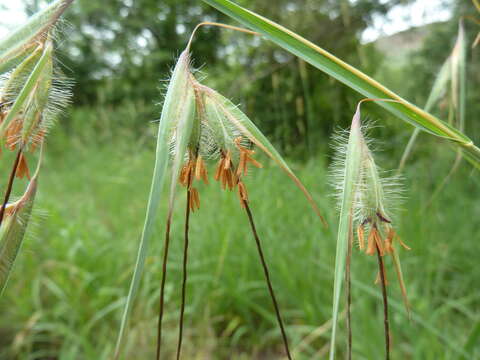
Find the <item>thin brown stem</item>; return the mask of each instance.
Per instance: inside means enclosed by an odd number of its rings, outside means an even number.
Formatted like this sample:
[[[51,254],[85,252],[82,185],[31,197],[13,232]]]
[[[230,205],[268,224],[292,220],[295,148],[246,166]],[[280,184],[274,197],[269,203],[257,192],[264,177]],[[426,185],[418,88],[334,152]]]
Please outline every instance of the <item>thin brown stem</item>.
[[[382,289],[382,293],[384,309],[384,324],[385,340],[385,344],[386,360],[390,360],[390,333],[389,328],[388,305],[388,299],[386,285],[386,279],[384,265],[382,256],[380,254],[380,250],[377,244],[376,247],[376,251],[378,260],[380,277]]]
[[[4,217],[5,209],[8,203],[12,191],[13,185],[14,180],[17,169],[22,153],[23,149],[21,147],[18,152],[11,171],[10,174],[5,194],[3,203],[0,209],[0,227],[1,225]]]
[[[162,269],[162,276],[160,290],[159,310],[158,323],[157,340],[156,359],[159,360],[160,358],[161,347],[162,329],[162,324],[164,309],[164,293],[165,285],[167,274],[167,266],[168,254],[170,239],[171,213],[167,217],[166,229],[164,247],[164,251]]]
[[[284,327],[278,304],[275,296],[268,269],[263,252],[260,240],[258,235],[256,229],[252,214],[247,201],[243,200],[243,204],[247,214],[249,221],[256,243],[258,251],[264,272],[266,280],[270,294],[275,310],[276,316],[281,332],[286,353],[289,360],[292,359],[289,348],[287,336]]]
[[[176,359],[179,360],[180,359],[181,349],[183,337],[183,326],[185,303],[186,294],[187,272],[188,253],[189,239],[189,229],[190,207],[190,202],[191,194],[190,189],[187,189],[187,202],[185,215],[186,215],[184,234],[184,243],[183,266],[183,278],[182,285],[181,304],[179,324],[179,332],[177,350]]]

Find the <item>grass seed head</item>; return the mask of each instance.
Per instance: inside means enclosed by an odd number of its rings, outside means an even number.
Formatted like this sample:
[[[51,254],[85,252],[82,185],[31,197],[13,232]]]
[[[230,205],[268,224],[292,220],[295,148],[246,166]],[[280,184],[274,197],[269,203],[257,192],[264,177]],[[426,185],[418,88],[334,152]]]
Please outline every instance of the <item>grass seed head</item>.
[[[205,160],[217,160],[216,170],[213,178],[220,182],[223,189],[231,190],[238,188],[241,204],[248,199],[246,188],[242,181],[242,177],[248,175],[248,169],[249,165],[262,169],[262,164],[255,160],[253,146],[257,147],[276,162],[289,176],[303,192],[319,217],[326,224],[311,196],[268,140],[246,115],[235,105],[217,92],[195,80],[194,82],[197,104],[196,108],[198,112],[200,139],[197,151]]]
[[[358,106],[349,131],[341,131],[335,137],[336,156],[332,166],[331,181],[336,190],[336,196],[341,213],[342,222],[339,227],[339,241],[348,241],[340,235],[341,228],[343,234],[347,234],[356,228],[359,249],[367,255],[373,255],[377,254],[382,257],[388,254],[392,257],[405,304],[408,312],[409,307],[398,254],[395,247],[395,241],[406,249],[411,249],[403,243],[396,234],[394,227],[395,222],[392,215],[396,206],[401,198],[402,191],[401,180],[398,176],[389,176],[376,165],[372,151],[373,141],[367,136],[370,125],[361,125],[360,118],[360,106]],[[342,218],[345,214],[352,220],[347,221]],[[342,228],[350,227],[347,231]]]
[[[53,44],[49,39],[43,43],[39,43],[35,51],[13,70],[2,76],[0,83],[0,110],[1,114],[0,137],[8,149],[13,150],[18,147],[26,150],[35,151],[43,140],[46,134],[60,112],[68,105],[71,95],[71,83],[61,75],[59,70],[54,69]]]

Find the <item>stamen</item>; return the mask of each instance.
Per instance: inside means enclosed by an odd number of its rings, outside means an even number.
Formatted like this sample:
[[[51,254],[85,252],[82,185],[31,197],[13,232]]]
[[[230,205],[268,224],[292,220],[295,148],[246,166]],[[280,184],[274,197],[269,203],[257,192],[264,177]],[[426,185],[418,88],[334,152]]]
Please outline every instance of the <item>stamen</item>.
[[[198,157],[195,164],[195,178],[196,180],[200,180],[201,178],[201,173],[202,169],[203,161],[201,157],[202,156],[198,156]]]
[[[263,165],[257,161],[253,158],[251,157],[247,157],[247,161],[251,163],[254,166],[258,168],[263,168]]]
[[[221,177],[222,189],[224,190],[226,189],[227,181],[227,176],[228,171],[223,167],[222,166],[221,173]]]
[[[200,207],[200,203],[199,194],[197,189],[192,187],[190,190],[190,201],[189,205],[192,212],[199,209]]]
[[[208,176],[204,161],[203,162],[203,158],[200,156],[198,156],[195,166],[195,178],[198,180],[203,180],[206,185],[210,184],[209,183],[208,180]]]
[[[225,172],[226,179],[229,190],[232,190],[234,187],[233,175],[231,170],[229,169],[228,168]]]
[[[238,193],[240,201],[242,208],[245,208],[245,203],[248,202],[248,194],[245,186],[241,180],[238,184]]]
[[[255,152],[254,150],[248,149],[241,145],[241,137],[237,137],[234,141],[235,145],[240,153],[240,158],[238,167],[236,172],[237,176],[246,176],[248,172],[248,163],[250,163],[254,166],[258,168],[263,168],[262,164],[257,161],[251,157]]]
[[[232,151],[228,150],[225,156],[224,163],[224,169],[227,170],[230,168],[231,162],[231,152]]]
[[[375,228],[372,228],[372,229],[369,234],[368,239],[367,249],[365,253],[368,255],[374,255],[376,250],[375,241],[375,236],[374,234]]]
[[[195,170],[195,161],[193,160],[189,160],[182,168],[180,172],[179,181],[179,183],[183,186],[190,188],[192,184],[193,180],[193,178],[192,174]]]
[[[183,186],[187,186],[188,180],[188,164],[187,164],[183,166],[180,172],[179,179],[179,183]]]
[[[18,143],[19,135],[20,132],[22,127],[22,123],[20,119],[18,118],[17,118],[9,124],[6,133],[6,147],[13,151]]]
[[[411,248],[404,243],[398,235],[395,236],[395,237],[401,245],[403,247],[407,250],[411,250]]]
[[[384,256],[385,253],[383,245],[383,242],[380,235],[379,231],[378,231],[375,226],[373,229],[374,237],[376,243],[380,254],[380,256]]]
[[[359,242],[359,247],[361,251],[363,251],[365,247],[364,232],[364,227],[365,226],[361,225],[357,227],[357,235]]]
[[[239,164],[237,170],[237,176],[241,176],[243,172],[243,175],[247,175],[247,168],[246,163],[247,165],[246,158],[247,160],[246,155],[244,152],[240,151],[240,157]]]
[[[223,158],[221,158],[218,162],[215,174],[214,175],[214,180],[219,181],[219,180],[221,177],[221,175],[223,167]]]
[[[21,178],[25,177],[26,176],[30,181],[30,174],[28,166],[25,158],[23,154],[23,152],[20,156],[19,162],[16,171],[16,177]]]
[[[394,250],[392,246],[394,235],[395,237],[395,231],[392,229],[394,228],[389,228],[387,237],[385,240],[385,252],[388,253],[392,253]]]

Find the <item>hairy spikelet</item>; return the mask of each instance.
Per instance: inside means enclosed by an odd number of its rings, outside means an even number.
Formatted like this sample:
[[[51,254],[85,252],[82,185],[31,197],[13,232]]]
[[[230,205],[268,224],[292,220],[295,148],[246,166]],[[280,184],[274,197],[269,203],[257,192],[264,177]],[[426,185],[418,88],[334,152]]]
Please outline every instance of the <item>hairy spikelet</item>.
[[[68,104],[71,97],[71,82],[55,68],[53,56],[53,43],[49,40],[44,44],[39,44],[36,50],[26,59],[13,70],[3,75],[0,82],[0,110],[3,121],[0,126],[0,133],[8,148],[13,149],[18,146],[26,150],[35,149],[40,144],[57,117]]]
[[[358,175],[354,186],[353,219],[355,223],[363,221],[366,217],[370,216],[380,209],[384,212],[385,216],[391,219],[398,210],[403,198],[403,180],[402,176],[393,174],[393,171],[387,171],[380,168],[376,163],[374,159],[374,150],[379,148],[374,139],[369,136],[372,129],[375,125],[371,122],[367,122],[361,126],[361,145],[359,150],[362,154],[360,165],[358,169]],[[341,129],[334,132],[332,139],[332,145],[335,154],[332,162],[330,166],[329,177],[330,186],[334,189],[333,196],[336,201],[337,208],[339,211],[342,205],[345,177],[346,160],[348,143],[350,131]]]
[[[31,17],[28,22],[20,26],[5,37],[0,40],[0,74],[5,73],[22,62],[26,58],[36,49],[39,43],[44,43],[48,38],[52,38],[56,32],[55,28],[59,22],[60,17],[73,0],[57,0],[52,3],[43,10]]]
[[[374,142],[368,135],[372,124],[361,125],[360,112],[360,102],[354,115],[350,129],[337,131],[333,140],[333,144],[335,151],[335,157],[330,170],[330,182],[334,190],[340,215],[337,238],[332,319],[333,317],[332,336],[330,354],[330,360],[335,359],[335,343],[341,291],[344,275],[346,274],[348,293],[350,288],[350,255],[355,233],[357,234],[358,248],[367,255],[378,254],[379,259],[388,253],[392,257],[407,311],[409,306],[398,253],[395,247],[394,240],[409,249],[398,237],[394,229],[393,214],[402,196],[401,178],[380,169],[374,159]],[[385,271],[382,264],[382,278],[385,279]],[[349,292],[346,297],[350,299]]]

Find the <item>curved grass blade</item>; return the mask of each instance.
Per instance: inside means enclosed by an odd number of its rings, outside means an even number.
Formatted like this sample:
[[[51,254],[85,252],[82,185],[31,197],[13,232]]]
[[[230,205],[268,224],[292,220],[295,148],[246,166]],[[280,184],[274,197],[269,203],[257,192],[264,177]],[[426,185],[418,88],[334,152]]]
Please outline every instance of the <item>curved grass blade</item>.
[[[202,86],[207,98],[206,102],[207,112],[213,114],[217,113],[217,116],[223,116],[245,136],[257,146],[277,164],[294,181],[298,188],[302,191],[314,210],[325,226],[327,226],[327,224],[311,195],[289,167],[282,157],[270,142],[249,118],[234,104],[229,100],[217,92],[207,87]],[[210,110],[209,107],[216,107],[217,109]],[[212,99],[209,102],[208,98]]]
[[[39,39],[49,31],[73,0],[59,0],[54,2],[50,5],[30,18],[27,23],[15,30],[0,41],[0,74],[10,69],[28,55],[34,49],[35,41]]]
[[[451,68],[451,99],[452,107],[457,127],[463,131],[465,124],[466,100],[466,53],[467,45],[464,28],[462,19],[459,23],[458,37],[451,56],[452,61]],[[457,155],[449,172],[440,183],[435,190],[425,206],[426,209],[442,191],[445,186],[457,170],[461,163],[462,157],[462,152],[461,148],[457,148]]]
[[[228,0],[202,0],[253,30],[263,35],[289,52],[301,58],[322,71],[342,82],[346,85],[369,98],[375,98],[392,99],[398,101],[390,103],[382,102],[378,104],[401,119],[413,125],[434,135],[452,140],[455,144],[461,146],[468,154],[468,158],[475,166],[480,167],[480,151],[466,135],[427,112],[410,103],[362,72],[297,34],[263,17],[243,8]]]
[[[428,112],[433,108],[445,93],[447,88],[447,85],[450,80],[451,72],[451,56],[449,56],[443,64],[436,78],[431,90],[428,98],[425,105],[424,110]],[[408,142],[401,159],[398,170],[400,172],[402,171],[413,149],[413,146],[420,132],[420,128],[415,128]]]
[[[164,310],[164,302],[165,286],[167,275],[167,267],[170,238],[171,221],[174,209],[177,184],[179,180],[181,166],[186,154],[188,145],[192,141],[191,136],[195,121],[195,96],[192,84],[192,76],[189,70],[189,63],[188,50],[185,50],[180,57],[186,78],[182,91],[179,95],[178,105],[176,109],[175,117],[176,123],[172,137],[173,141],[173,158],[169,196],[169,203],[167,217],[162,266],[162,276],[160,286],[160,290],[159,311],[157,333],[157,344],[156,359],[160,359],[162,339],[162,325]]]
[[[186,98],[184,94],[189,81],[188,62],[188,54],[185,50],[180,56],[173,72],[167,91],[164,104],[162,110],[157,140],[155,163],[144,225],[138,250],[136,262],[122,318],[119,333],[115,350],[115,359],[119,358],[121,348],[126,329],[127,322],[140,281],[144,266],[149,241],[152,235],[153,231],[154,222],[156,218],[161,195],[165,180],[170,150],[170,140],[175,130],[176,122],[179,115],[179,110]]]
[[[341,292],[345,269],[349,238],[351,231],[351,217],[354,211],[355,191],[361,169],[362,138],[360,120],[360,103],[353,118],[346,152],[342,187],[340,215],[337,238],[334,279],[332,318],[332,331],[330,353],[330,359],[333,360],[335,356],[335,347]]]

